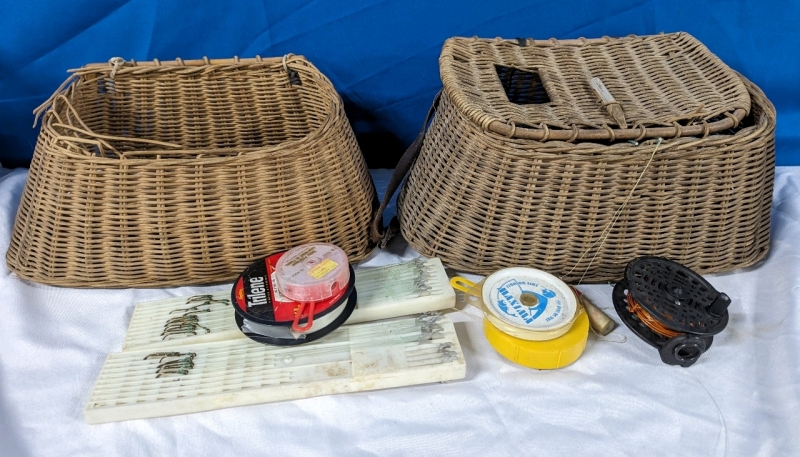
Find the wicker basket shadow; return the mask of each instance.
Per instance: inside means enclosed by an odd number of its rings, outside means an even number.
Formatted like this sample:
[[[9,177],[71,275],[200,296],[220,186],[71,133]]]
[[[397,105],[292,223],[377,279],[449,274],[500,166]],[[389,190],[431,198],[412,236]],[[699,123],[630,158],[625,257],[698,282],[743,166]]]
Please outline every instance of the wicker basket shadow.
[[[368,235],[378,196],[338,96],[329,80],[302,57],[153,62],[125,62],[113,59],[109,64],[90,64],[76,71],[40,109],[42,125],[6,258],[10,269],[25,279],[53,285],[77,287],[157,287],[218,282],[231,280],[256,258],[306,242],[325,241],[343,247],[352,262],[366,257],[374,247]]]
[[[615,39],[560,41],[448,39],[439,62],[444,88],[431,125],[407,179],[398,200],[399,227],[405,239],[423,255],[440,257],[446,265],[460,271],[485,274],[510,266],[532,266],[558,275],[567,281],[602,282],[620,279],[629,260],[646,254],[667,257],[703,274],[752,265],[768,253],[774,166],[775,109],[761,90],[726,66],[691,36],[680,34]],[[599,76],[628,120],[617,123],[611,109],[591,90],[590,79]]]

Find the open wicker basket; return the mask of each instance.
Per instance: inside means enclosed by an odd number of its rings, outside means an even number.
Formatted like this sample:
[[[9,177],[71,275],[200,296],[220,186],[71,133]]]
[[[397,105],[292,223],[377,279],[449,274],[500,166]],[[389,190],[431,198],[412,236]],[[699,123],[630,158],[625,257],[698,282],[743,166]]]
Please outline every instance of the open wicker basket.
[[[43,115],[42,126],[6,258],[9,267],[21,277],[46,284],[81,287],[123,287],[197,284],[230,280],[256,258],[306,242],[319,241],[335,243],[344,249],[353,262],[365,257],[374,247],[367,236],[376,204],[376,191],[338,96],[328,79],[302,57],[290,56],[282,58],[136,62],[113,60],[108,64],[91,64],[76,71],[38,111]]]
[[[444,88],[429,131],[404,156],[387,193],[392,194],[409,167],[410,173],[398,200],[399,227],[406,240],[421,254],[440,257],[447,266],[463,271],[486,274],[504,267],[523,265],[543,269],[571,281],[599,282],[620,279],[628,261],[643,254],[665,256],[704,274],[751,265],[765,256],[769,248],[770,216],[774,170],[775,110],[761,90],[726,66],[696,39],[684,33],[663,35],[590,40],[548,41],[454,38],[445,42],[439,63]],[[603,99],[593,87],[593,78],[599,78],[613,99]],[[373,240],[383,234],[372,230]]]

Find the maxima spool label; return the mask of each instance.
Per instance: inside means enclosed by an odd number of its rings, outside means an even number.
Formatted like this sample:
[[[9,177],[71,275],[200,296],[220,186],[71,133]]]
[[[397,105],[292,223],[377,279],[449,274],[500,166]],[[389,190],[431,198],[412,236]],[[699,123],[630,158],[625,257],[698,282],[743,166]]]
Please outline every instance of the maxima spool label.
[[[483,287],[484,302],[492,314],[511,325],[520,328],[532,330],[547,330],[562,326],[574,317],[577,307],[576,300],[567,285],[547,273],[527,268],[514,268],[501,271],[490,276]]]

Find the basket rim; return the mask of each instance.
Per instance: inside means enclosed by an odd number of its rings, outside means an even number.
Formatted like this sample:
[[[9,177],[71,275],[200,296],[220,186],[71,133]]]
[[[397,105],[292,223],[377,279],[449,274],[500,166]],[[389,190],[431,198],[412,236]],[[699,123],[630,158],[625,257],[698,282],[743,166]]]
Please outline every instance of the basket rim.
[[[538,142],[533,147],[522,138],[513,138],[491,131],[486,131],[485,134],[494,141],[501,141],[511,145],[518,143],[526,146],[524,150],[517,147],[508,147],[505,154],[521,159],[530,158],[532,154],[539,158],[545,156],[555,160],[592,162],[598,160],[609,163],[630,161],[632,151],[639,151],[640,146],[655,144],[657,138],[645,138],[634,142],[628,141],[618,141],[610,144],[600,141],[585,141],[573,142],[557,140]],[[775,129],[777,122],[777,114],[774,106],[760,87],[737,72],[736,74],[748,89],[754,105],[749,115],[753,117],[753,124],[741,127],[731,134],[718,132],[704,136],[660,137],[663,139],[659,149],[663,155],[673,150],[677,153],[686,145],[701,141],[708,147],[727,144],[733,141],[742,141],[751,136]],[[464,121],[473,122],[469,117],[458,109],[446,93],[442,93],[443,98],[447,98],[452,107]],[[595,153],[598,146],[604,148],[602,154]],[[529,151],[529,147],[535,148],[535,154]],[[590,154],[583,154],[583,150],[589,150]]]
[[[132,59],[128,60],[118,57],[113,57],[107,62],[96,62],[86,64],[79,68],[66,70],[71,74],[98,73],[113,72],[117,74],[134,73],[138,74],[152,71],[159,72],[182,71],[196,72],[210,67],[233,68],[257,65],[273,65],[279,62],[286,68],[289,63],[303,63],[318,71],[305,56],[289,53],[280,57],[264,57],[257,55],[251,58],[241,58],[237,56],[230,58],[211,59],[205,56],[201,59],[189,59],[185,60],[179,57],[172,60],[163,61],[158,59],[139,61]],[[118,70],[113,71],[116,65]]]
[[[164,155],[171,155],[184,154],[193,156],[188,158],[166,157],[128,157],[122,152],[119,157],[108,157],[82,154],[59,147],[57,154],[66,158],[101,164],[125,164],[130,165],[144,163],[157,163],[166,165],[175,164],[182,164],[189,165],[199,163],[221,162],[245,158],[256,158],[261,155],[268,154],[277,158],[294,154],[306,144],[324,139],[323,135],[329,125],[335,121],[334,115],[330,113],[318,127],[302,138],[284,141],[278,144],[261,147],[245,148],[211,148],[191,150],[187,149],[170,151],[166,150],[145,151],[149,153],[160,153]],[[228,152],[232,154],[223,156],[203,155],[212,151]],[[53,154],[53,147],[46,147],[42,152]],[[132,151],[133,153],[141,155],[143,151]]]
[[[541,141],[608,141],[631,140],[640,141],[650,138],[675,138],[687,136],[705,136],[732,128],[736,128],[749,113],[744,108],[737,108],[731,113],[724,113],[725,118],[718,121],[686,126],[682,126],[676,123],[669,127],[647,127],[641,125],[623,129],[608,127],[600,129],[574,128],[570,129],[550,128],[519,127],[512,121],[505,122],[495,119],[483,124],[485,130],[510,138]],[[599,38],[558,39],[538,40],[530,38],[505,39],[501,37],[492,38],[466,37],[452,37],[445,40],[439,60],[440,71],[451,68],[454,58],[449,49],[458,41],[479,41],[489,43],[506,45],[540,47],[571,46],[579,47],[588,46],[601,46],[613,41],[628,40],[638,40],[672,35],[677,37],[686,36],[695,39],[685,31],[654,35],[638,35],[632,34],[625,37],[617,38],[606,36]],[[461,100],[452,84],[443,84],[444,90],[452,101]],[[474,122],[478,123],[473,116],[468,115]],[[736,76],[741,76],[736,71],[731,70]]]
[[[40,135],[49,135],[56,143],[65,137],[54,129],[56,103],[61,99],[68,98],[67,94],[79,80],[75,78],[94,74],[105,75],[143,74],[153,72],[163,73],[167,72],[194,73],[207,71],[211,68],[222,70],[250,67],[273,66],[279,62],[287,72],[294,65],[304,66],[335,94],[322,122],[302,137],[281,142],[277,144],[247,148],[212,148],[190,149],[180,145],[173,150],[139,150],[122,152],[116,157],[81,154],[62,147],[54,148],[45,148],[51,155],[56,148],[58,154],[68,158],[107,164],[122,163],[156,162],[167,164],[188,164],[196,162],[225,161],[253,155],[268,154],[281,156],[295,153],[304,143],[320,141],[329,124],[334,122],[337,115],[345,116],[342,101],[329,79],[302,55],[287,54],[282,57],[263,58],[259,56],[252,58],[207,59],[183,60],[179,58],[168,61],[160,61],[156,59],[149,61],[124,61],[115,68],[114,57],[105,63],[91,63],[77,69],[68,70],[70,75],[51,97],[35,110],[36,119],[43,117]],[[132,141],[131,137],[119,137],[111,135],[101,135],[91,132],[94,136],[123,141]],[[230,152],[225,156],[202,156],[210,152]],[[163,155],[181,155],[192,156],[185,158],[176,157],[162,158],[156,156]],[[308,91],[307,86],[293,86],[295,90]],[[140,157],[144,154],[155,157]]]

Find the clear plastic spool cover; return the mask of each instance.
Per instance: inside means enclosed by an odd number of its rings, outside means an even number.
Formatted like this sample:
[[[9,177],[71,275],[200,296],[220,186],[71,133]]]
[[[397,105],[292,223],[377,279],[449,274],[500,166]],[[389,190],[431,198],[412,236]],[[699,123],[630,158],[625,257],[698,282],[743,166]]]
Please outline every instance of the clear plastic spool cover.
[[[314,302],[331,298],[347,288],[350,277],[349,265],[346,253],[336,245],[321,243],[314,243],[298,246],[288,251],[278,261],[275,272],[278,289],[281,294],[294,301],[301,302]]]
[[[509,268],[498,271],[487,278],[483,287],[483,301],[490,312],[501,320],[519,329],[539,331],[547,331],[559,328],[571,322],[577,310],[577,300],[567,285],[551,274],[531,268]]]

